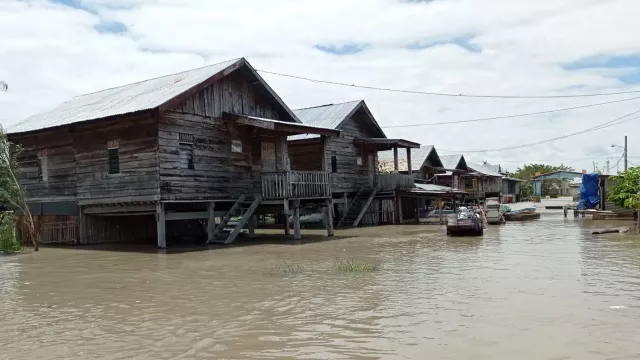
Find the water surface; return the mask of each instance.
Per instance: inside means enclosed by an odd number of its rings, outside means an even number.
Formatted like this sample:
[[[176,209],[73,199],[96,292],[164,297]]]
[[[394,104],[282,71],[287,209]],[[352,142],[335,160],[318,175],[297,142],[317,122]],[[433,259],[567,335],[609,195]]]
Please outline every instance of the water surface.
[[[0,359],[193,359],[197,358],[252,359],[286,358],[307,359],[640,359],[640,237],[635,233],[591,236],[587,229],[620,224],[612,222],[562,218],[562,211],[544,212],[540,221],[490,227],[483,238],[447,238],[440,226],[394,226],[338,231],[334,240],[297,244],[277,242],[221,249],[166,254],[153,251],[105,251],[44,248],[38,253],[0,258]],[[381,269],[372,273],[344,273],[334,269],[335,259],[379,264]]]

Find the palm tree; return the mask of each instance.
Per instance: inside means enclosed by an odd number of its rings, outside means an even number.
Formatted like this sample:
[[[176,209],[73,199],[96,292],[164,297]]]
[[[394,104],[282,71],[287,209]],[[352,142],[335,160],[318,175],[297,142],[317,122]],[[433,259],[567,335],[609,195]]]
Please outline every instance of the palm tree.
[[[0,81],[0,91],[8,91],[8,84],[5,82],[4,81]]]

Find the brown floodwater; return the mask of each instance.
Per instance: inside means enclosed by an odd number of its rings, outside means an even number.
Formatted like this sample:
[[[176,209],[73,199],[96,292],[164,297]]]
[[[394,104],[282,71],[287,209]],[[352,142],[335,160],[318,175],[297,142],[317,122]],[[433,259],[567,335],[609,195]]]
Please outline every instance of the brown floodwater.
[[[338,231],[336,238],[323,242],[319,235],[304,243],[271,242],[227,248],[168,253],[119,249],[103,250],[45,248],[37,253],[0,257],[0,359],[270,359],[275,358],[312,359],[640,359],[640,238],[635,231],[627,234],[589,235],[588,228],[621,225],[615,222],[565,218],[558,212],[544,212],[541,220],[490,227],[482,238],[447,238],[440,226],[392,226]],[[377,272],[348,273],[335,269],[336,259],[379,265]]]

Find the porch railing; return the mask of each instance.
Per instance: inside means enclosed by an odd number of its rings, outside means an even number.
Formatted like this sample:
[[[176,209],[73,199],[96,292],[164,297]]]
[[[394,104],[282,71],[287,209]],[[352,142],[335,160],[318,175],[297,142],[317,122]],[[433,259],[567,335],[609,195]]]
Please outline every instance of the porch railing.
[[[41,237],[40,242],[43,244],[73,244],[77,243],[77,225],[76,221],[65,221],[63,222],[50,222],[42,224],[41,231]]]
[[[415,187],[414,181],[414,177],[412,175],[408,175],[397,173],[390,173],[386,174],[377,174],[377,183],[376,187],[378,192],[390,191],[401,190],[406,190],[411,189]]]
[[[262,185],[262,194],[264,199],[306,198],[323,197],[331,197],[331,186],[330,173],[326,172],[312,171],[285,171],[283,172],[278,172],[262,173],[261,181]]]

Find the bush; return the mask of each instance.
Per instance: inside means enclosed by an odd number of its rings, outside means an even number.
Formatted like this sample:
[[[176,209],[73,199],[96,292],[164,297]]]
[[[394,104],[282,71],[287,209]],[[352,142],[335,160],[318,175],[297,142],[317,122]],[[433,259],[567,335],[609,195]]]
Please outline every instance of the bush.
[[[6,213],[0,213],[0,253],[11,253],[20,251],[22,247],[20,242],[16,236],[12,214]]]

